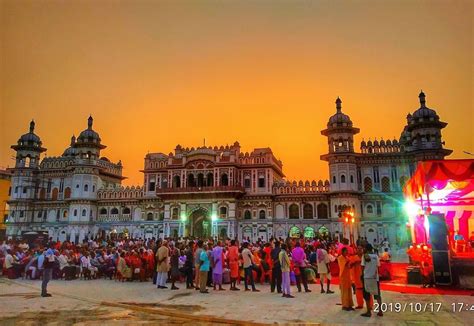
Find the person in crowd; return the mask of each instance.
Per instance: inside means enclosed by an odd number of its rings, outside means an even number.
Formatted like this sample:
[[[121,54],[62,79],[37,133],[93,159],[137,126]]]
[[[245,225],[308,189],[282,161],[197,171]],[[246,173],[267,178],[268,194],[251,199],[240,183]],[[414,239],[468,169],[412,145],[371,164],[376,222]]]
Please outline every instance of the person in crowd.
[[[117,280],[122,281],[122,282],[126,280],[130,274],[131,277],[131,271],[130,269],[127,265],[125,259],[125,253],[126,252],[122,251],[119,256],[117,260]]]
[[[302,292],[301,286],[302,282],[306,293],[307,292],[312,292],[309,288],[307,283],[307,279],[305,271],[306,265],[306,255],[299,241],[297,241],[291,253],[293,263],[296,269],[298,270],[296,274],[296,281],[298,292]]]
[[[236,283],[239,277],[239,250],[237,245],[236,244],[236,240],[231,240],[230,245],[228,249],[227,260],[228,258],[228,264],[230,271],[230,277],[231,285],[230,290],[233,291],[238,291],[241,289],[237,288]]]
[[[433,267],[431,263],[427,260],[422,260],[421,265],[422,284],[423,282],[422,287],[423,288],[429,287],[430,288],[434,286],[433,269]]]
[[[208,247],[207,245],[203,245],[201,250],[200,252],[199,261],[200,259],[199,274],[200,272],[199,281],[200,286],[199,288],[201,293],[206,294],[210,292],[207,289],[207,282],[208,274],[210,270],[210,262],[208,252],[207,254]]]
[[[380,260],[386,262],[390,262],[391,258],[391,256],[389,252],[389,248],[384,247],[386,248],[382,249],[385,251],[381,254]]]
[[[380,286],[379,280],[378,269],[380,265],[379,259],[377,254],[374,254],[372,245],[368,244],[365,248],[365,252],[361,262],[361,265],[363,269],[364,295],[364,299],[366,303],[367,310],[366,313],[361,314],[361,316],[366,317],[371,317],[372,303],[371,305],[372,299],[371,297],[373,294],[375,301],[376,299],[380,308],[382,303],[381,299]],[[379,316],[384,316],[380,309],[377,314]]]
[[[245,241],[242,245],[243,251],[242,249],[242,254],[244,273],[244,279],[245,291],[250,291],[249,287],[248,286],[250,282],[250,284],[253,292],[260,292],[255,286],[253,274],[254,266],[253,256],[251,252],[248,247],[249,247],[249,243]]]
[[[223,250],[221,241],[219,240],[214,248],[213,247],[212,254],[212,266],[213,284],[214,290],[219,289],[217,290],[222,291],[224,290],[222,286],[223,278]]]
[[[350,256],[351,266],[352,266],[351,271],[351,275],[352,283],[355,289],[355,292],[357,304],[356,309],[362,309],[364,301],[363,296],[362,269],[361,262],[363,255],[363,248],[359,245],[357,247],[357,251],[354,255]]]
[[[192,243],[190,242],[189,242],[186,247],[185,254],[186,259],[185,260],[183,268],[186,280],[186,288],[188,289],[192,289],[194,288],[193,279],[193,274],[194,260]],[[197,274],[200,271],[196,271]]]
[[[177,249],[173,241],[170,241],[169,244],[170,266],[170,278],[172,283],[171,290],[179,290],[179,288],[175,285],[176,281],[178,281],[180,276],[179,265],[179,260],[180,252],[178,248]]]
[[[290,272],[290,259],[287,252],[287,246],[284,242],[281,246],[281,250],[278,253],[279,258],[278,259],[279,268],[281,272],[282,283],[281,284],[281,291],[283,292],[282,297],[289,298],[293,298],[295,297],[291,295]]]
[[[325,248],[326,247],[322,244],[321,243],[320,248],[318,248],[316,252],[317,260],[317,268],[320,279],[321,291],[321,293],[325,293],[330,294],[334,293],[334,292],[330,290],[330,286],[331,276],[329,266],[330,260],[329,255]],[[326,280],[326,292],[324,289],[324,283]]]
[[[354,310],[353,306],[352,293],[352,288],[351,275],[350,270],[351,266],[348,254],[348,250],[345,246],[341,250],[341,255],[337,259],[339,267],[339,278],[341,297],[342,309],[345,311],[350,311]]]
[[[282,293],[282,273],[280,261],[280,255],[279,255],[281,250],[280,246],[280,242],[278,240],[274,242],[274,248],[272,249],[270,254],[272,262],[272,267],[271,290],[272,294],[275,290],[276,287],[277,293]]]
[[[55,258],[54,251],[51,247],[54,245],[50,242],[50,247],[51,248],[47,249],[44,255],[45,258],[43,264],[43,277],[41,287],[41,296],[44,297],[49,297],[53,296],[51,294],[47,292],[47,286],[49,282],[52,278],[52,274],[55,261]]]
[[[161,246],[158,250],[156,254],[157,266],[157,288],[160,289],[167,289],[166,282],[169,269],[169,250],[166,239],[165,241],[164,239]]]
[[[7,249],[7,253],[4,260],[3,267],[5,271],[6,269],[6,273],[9,279],[13,279],[18,277],[15,274],[15,270],[14,266],[15,262],[15,257],[14,259],[13,253],[11,249]]]
[[[195,272],[196,270],[195,280],[196,290],[200,290],[200,278],[201,272],[200,274],[201,258],[201,254],[204,249],[203,248],[203,242],[200,238],[197,242],[197,247],[194,254],[195,260],[194,258],[195,264]],[[207,283],[207,279],[206,277],[206,281]]]

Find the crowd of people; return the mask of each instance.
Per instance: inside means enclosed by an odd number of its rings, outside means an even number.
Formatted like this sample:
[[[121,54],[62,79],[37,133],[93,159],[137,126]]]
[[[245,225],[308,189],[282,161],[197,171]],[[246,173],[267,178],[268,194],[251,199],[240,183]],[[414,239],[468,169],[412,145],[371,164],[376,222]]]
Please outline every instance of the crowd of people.
[[[256,242],[231,240],[180,238],[182,239],[133,239],[127,238],[105,239],[87,239],[79,245],[69,241],[55,242],[50,239],[44,244],[10,240],[0,245],[0,261],[3,267],[3,274],[10,278],[22,278],[42,279],[42,296],[51,296],[47,291],[47,285],[50,279],[61,279],[70,280],[78,278],[88,280],[102,278],[109,278],[121,282],[130,281],[152,281],[160,291],[168,288],[168,282],[171,290],[178,290],[181,283],[187,289],[199,291],[203,294],[210,293],[208,288],[218,291],[225,291],[224,284],[230,284],[229,291],[248,291],[259,292],[257,284],[269,283],[271,292],[280,294],[285,298],[294,298],[290,285],[296,285],[298,292],[311,292],[310,283],[320,284],[320,294],[333,294],[331,283],[333,277],[338,276],[343,311],[350,311],[363,308],[365,301],[366,311],[362,316],[371,317],[374,298],[381,304],[379,277],[380,258],[378,254],[365,238],[359,238],[353,245],[346,239],[339,240],[325,236],[311,239],[299,238],[276,239],[272,237],[268,242],[260,240]],[[352,301],[355,294],[356,304]]]

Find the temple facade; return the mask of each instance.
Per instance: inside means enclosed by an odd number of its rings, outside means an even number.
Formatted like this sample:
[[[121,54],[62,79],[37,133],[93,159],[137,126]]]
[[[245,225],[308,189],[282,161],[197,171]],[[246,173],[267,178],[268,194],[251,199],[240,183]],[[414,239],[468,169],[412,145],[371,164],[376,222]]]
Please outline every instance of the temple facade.
[[[359,152],[355,150],[354,137],[360,131],[342,110],[342,100],[336,99],[336,113],[330,117],[326,127],[321,133],[328,141],[327,153],[320,158],[328,163],[329,180],[301,181],[288,181],[285,177],[282,163],[269,148],[257,148],[249,153],[243,153],[238,142],[229,146],[186,148],[179,145],[170,154],[150,153],[146,155],[143,169],[144,181],[142,186],[123,187],[122,164],[111,162],[99,153],[106,148],[98,133],[93,130],[93,118],[89,118],[87,127],[77,138],[73,137],[69,146],[60,157],[40,157],[45,150],[40,139],[34,132],[35,124],[31,122],[29,132],[21,136],[12,149],[16,151],[16,165],[12,170],[12,188],[9,202],[10,210],[7,223],[7,237],[20,237],[30,232],[42,233],[60,241],[69,240],[80,242],[89,237],[123,234],[137,238],[179,237],[192,236],[266,240],[272,237],[300,236],[311,237],[318,233],[330,233],[337,236],[354,237],[363,236],[373,243],[378,243],[387,237],[391,243],[401,243],[407,239],[406,218],[402,209],[402,187],[414,171],[419,160],[442,159],[452,152],[443,147],[441,132],[447,124],[441,121],[436,112],[426,106],[425,95],[422,91],[419,95],[420,107],[409,114],[399,139],[361,141]],[[354,223],[344,223],[340,213],[350,207],[355,213]]]

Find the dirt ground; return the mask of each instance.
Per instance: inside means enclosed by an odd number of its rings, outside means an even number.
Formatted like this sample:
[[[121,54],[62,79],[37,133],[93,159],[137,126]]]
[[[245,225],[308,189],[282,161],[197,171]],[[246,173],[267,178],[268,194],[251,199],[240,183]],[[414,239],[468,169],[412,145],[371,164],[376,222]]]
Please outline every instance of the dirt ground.
[[[75,281],[53,280],[48,287],[51,298],[40,297],[40,281],[22,280],[7,280],[0,277],[0,325],[158,325],[261,325],[265,324],[320,325],[342,325],[367,324],[388,326],[393,325],[474,325],[474,311],[452,312],[452,303],[461,302],[474,305],[474,296],[434,295],[412,295],[404,293],[386,291],[382,293],[383,301],[388,304],[400,303],[408,305],[417,303],[428,308],[420,312],[406,311],[400,312],[386,311],[383,317],[364,318],[360,316],[361,310],[350,312],[341,311],[339,289],[334,285],[334,294],[328,295],[319,293],[317,285],[311,284],[312,293],[297,293],[293,286],[295,299],[286,299],[275,293],[270,293],[269,285],[258,285],[261,292],[257,293],[241,291],[213,291],[205,296],[197,291],[182,288],[177,291],[156,289],[151,282],[118,282],[107,280]],[[429,311],[430,303],[439,304],[439,311]]]

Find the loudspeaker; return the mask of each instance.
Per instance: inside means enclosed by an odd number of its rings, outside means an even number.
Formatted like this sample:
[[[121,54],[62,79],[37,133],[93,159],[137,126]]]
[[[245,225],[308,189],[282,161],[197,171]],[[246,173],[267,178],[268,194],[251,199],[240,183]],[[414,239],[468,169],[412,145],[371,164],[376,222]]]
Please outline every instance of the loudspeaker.
[[[445,219],[444,214],[434,214],[428,216],[430,241],[432,248],[433,269],[435,282],[437,284],[446,285],[450,285],[452,281],[449,247],[448,242],[448,230]]]
[[[430,243],[431,243],[433,251],[436,250],[446,251],[449,250],[448,241],[448,231],[444,215],[442,214],[438,214],[434,215],[428,215],[429,227]]]

